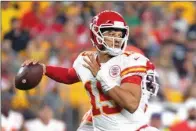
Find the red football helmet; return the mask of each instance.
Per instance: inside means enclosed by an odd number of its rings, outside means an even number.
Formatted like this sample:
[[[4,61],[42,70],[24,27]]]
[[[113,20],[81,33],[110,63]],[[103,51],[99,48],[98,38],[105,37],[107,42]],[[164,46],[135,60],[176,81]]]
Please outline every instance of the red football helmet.
[[[108,55],[116,56],[123,53],[127,45],[128,38],[129,32],[129,28],[126,24],[125,21],[122,16],[118,13],[114,11],[106,10],[93,17],[92,21],[90,25],[91,35],[91,41],[94,47],[95,46],[99,51],[104,52],[110,54]],[[105,44],[104,38],[109,36],[104,36],[103,33],[104,30],[110,29],[119,30],[123,32],[123,37],[121,38],[115,37],[111,37],[109,38],[113,38],[113,47],[109,47],[106,42]],[[120,48],[114,48],[114,39],[120,39],[121,43]]]

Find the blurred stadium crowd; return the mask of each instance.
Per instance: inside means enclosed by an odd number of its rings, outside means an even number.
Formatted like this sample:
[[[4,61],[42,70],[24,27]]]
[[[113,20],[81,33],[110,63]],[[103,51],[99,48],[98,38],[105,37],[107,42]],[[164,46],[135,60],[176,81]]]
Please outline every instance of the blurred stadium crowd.
[[[1,109],[4,115],[1,118],[1,129],[7,131],[6,127],[12,126],[12,131],[21,130],[33,131],[46,130],[50,131],[52,128],[57,131],[65,130],[70,131],[75,131],[78,126],[83,115],[90,107],[89,99],[81,83],[70,85],[64,85],[56,82],[44,76],[40,84],[34,89],[27,91],[16,90],[13,85],[14,77],[23,61],[30,59],[35,59],[46,64],[68,67],[71,67],[74,60],[80,52],[93,49],[89,37],[89,24],[91,17],[104,10],[109,9],[117,11],[124,17],[130,28],[129,45],[133,45],[141,49],[148,58],[155,64],[160,76],[160,81],[161,87],[157,98],[152,98],[148,112],[149,118],[149,123],[163,131],[196,131],[196,101],[195,103],[196,95],[196,2],[1,2],[1,14],[2,18],[1,35],[1,102],[2,104]],[[53,127],[31,121],[39,118],[46,123],[50,120],[54,121]],[[7,119],[6,114],[8,110],[12,111],[13,118]],[[36,124],[40,129],[36,128]]]

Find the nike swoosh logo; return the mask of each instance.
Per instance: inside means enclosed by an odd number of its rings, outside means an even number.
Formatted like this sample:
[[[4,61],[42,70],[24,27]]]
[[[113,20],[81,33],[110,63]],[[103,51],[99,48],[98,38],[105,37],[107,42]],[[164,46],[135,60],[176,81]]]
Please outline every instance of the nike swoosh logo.
[[[134,57],[134,60],[138,60],[139,58],[140,57],[136,57],[135,59]]]

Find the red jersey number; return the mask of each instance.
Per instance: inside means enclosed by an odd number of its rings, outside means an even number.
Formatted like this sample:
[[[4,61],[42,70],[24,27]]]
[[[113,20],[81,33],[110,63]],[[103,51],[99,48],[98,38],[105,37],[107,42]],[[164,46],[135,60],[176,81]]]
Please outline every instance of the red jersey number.
[[[96,83],[96,87],[98,91],[98,94],[100,95],[96,96],[95,96],[92,89],[92,85],[90,81],[86,83],[85,86],[86,90],[89,92],[91,99],[92,108],[92,112],[93,116],[96,116],[101,114],[102,113],[109,114],[109,115],[118,113],[123,109],[120,106],[116,105],[112,99],[108,96],[104,94],[102,90],[101,83],[99,82]],[[102,102],[102,106],[100,107],[99,108],[96,104],[96,98],[101,104]],[[103,106],[103,102],[106,102],[107,102],[107,101],[112,103],[112,107],[110,106],[108,105],[110,104],[104,103],[104,104]]]

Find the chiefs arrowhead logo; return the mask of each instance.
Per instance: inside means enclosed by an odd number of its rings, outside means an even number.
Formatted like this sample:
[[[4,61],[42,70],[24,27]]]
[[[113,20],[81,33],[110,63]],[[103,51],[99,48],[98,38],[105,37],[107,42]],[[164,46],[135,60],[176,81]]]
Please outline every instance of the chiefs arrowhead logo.
[[[109,73],[111,77],[116,77],[120,75],[121,70],[119,66],[118,65],[114,65],[109,69]]]

